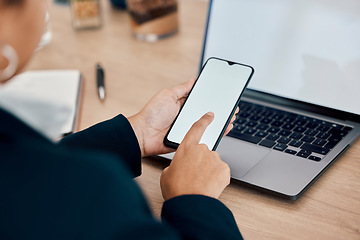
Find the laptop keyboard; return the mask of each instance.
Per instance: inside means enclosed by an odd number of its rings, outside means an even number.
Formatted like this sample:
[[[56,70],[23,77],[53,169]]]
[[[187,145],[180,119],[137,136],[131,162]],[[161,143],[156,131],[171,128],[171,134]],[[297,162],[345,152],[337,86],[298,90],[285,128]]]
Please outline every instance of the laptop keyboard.
[[[284,111],[244,101],[241,101],[239,105],[240,110],[234,122],[234,127],[227,136],[233,137],[242,140],[268,148],[316,161],[319,161],[347,135],[352,129],[351,127],[338,124]]]

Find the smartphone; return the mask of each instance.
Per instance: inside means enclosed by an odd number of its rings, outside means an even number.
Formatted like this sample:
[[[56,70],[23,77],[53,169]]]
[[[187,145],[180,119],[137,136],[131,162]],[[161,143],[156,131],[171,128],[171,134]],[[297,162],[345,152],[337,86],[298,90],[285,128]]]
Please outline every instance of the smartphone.
[[[213,57],[208,59],[202,68],[200,73],[187,98],[170,128],[164,140],[164,145],[176,149],[182,141],[186,134],[194,123],[200,119],[206,112],[214,112],[214,120],[208,127],[201,138],[200,143],[206,144],[210,150],[215,151],[234,113],[242,95],[250,80],[255,70],[250,66]]]

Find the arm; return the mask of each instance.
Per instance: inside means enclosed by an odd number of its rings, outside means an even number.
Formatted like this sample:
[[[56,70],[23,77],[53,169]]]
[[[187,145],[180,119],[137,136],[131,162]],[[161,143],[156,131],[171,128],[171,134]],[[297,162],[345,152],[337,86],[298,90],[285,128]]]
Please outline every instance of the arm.
[[[230,181],[230,170],[228,165],[222,161],[217,153],[209,150],[207,146],[203,144],[199,144],[201,138],[208,125],[213,121],[214,115],[209,112],[193,125],[181,143],[169,167],[163,171],[160,182],[163,195],[165,201],[162,211],[162,218],[168,222],[182,234],[183,238],[200,239],[242,239],[234,218],[230,210],[217,199]]]
[[[64,138],[59,142],[59,145],[70,147],[74,147],[95,150],[107,151],[114,153],[120,157],[118,158],[124,161],[135,177],[141,175],[141,153],[136,136],[128,120],[123,115],[119,115],[111,119],[97,124],[91,127],[77,133],[75,133]]]
[[[54,180],[54,183],[65,184],[67,187],[51,185],[51,189],[63,188],[62,196],[72,196],[65,199],[70,203],[56,202],[62,199],[57,197],[53,200],[46,201],[57,207],[65,205],[67,209],[58,210],[60,215],[55,219],[63,219],[63,225],[59,227],[68,231],[72,234],[85,234],[83,238],[95,237],[101,239],[107,239],[111,236],[116,236],[120,239],[156,239],[160,240],[191,239],[229,239],[233,240],[242,239],[232,214],[228,208],[216,199],[200,195],[185,195],[172,198],[164,202],[162,213],[162,222],[154,218],[139,188],[122,166],[122,162],[118,158],[86,151],[80,158],[74,156],[67,161],[57,161],[60,165],[71,164],[73,170],[66,173],[66,182]],[[52,173],[48,178],[60,178]],[[60,176],[64,175],[58,166],[53,167],[61,172]],[[49,195],[47,190],[44,194]]]

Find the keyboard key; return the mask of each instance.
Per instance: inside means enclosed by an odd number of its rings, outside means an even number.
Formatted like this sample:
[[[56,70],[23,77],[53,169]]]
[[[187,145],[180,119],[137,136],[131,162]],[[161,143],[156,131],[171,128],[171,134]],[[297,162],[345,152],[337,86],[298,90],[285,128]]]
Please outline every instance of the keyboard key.
[[[269,117],[274,114],[269,110],[265,110],[262,114],[262,116],[267,117]]]
[[[264,107],[260,105],[254,104],[253,105],[252,111],[258,113],[263,111],[264,109]]]
[[[330,135],[330,134],[325,132],[321,132],[315,136],[318,138],[325,139],[327,139]]]
[[[341,129],[345,126],[338,124],[332,124],[331,127],[335,129]]]
[[[296,120],[295,120],[294,124],[296,124],[298,126],[302,126],[307,123],[307,121],[302,119],[298,119]]]
[[[239,110],[240,110],[239,113],[240,115],[243,111],[244,112],[248,111],[251,107],[252,104],[247,102],[244,106],[241,106]]]
[[[242,140],[256,144],[260,142],[262,139],[262,138],[254,136],[253,136],[246,134],[230,132],[229,133],[227,136],[229,136]]]
[[[288,146],[286,144],[278,143],[273,149],[280,151],[284,151]]]
[[[321,159],[322,158],[318,157],[312,155],[312,157],[311,155],[308,159],[316,161],[320,161]]]
[[[297,151],[289,149],[286,149],[285,152],[290,154],[294,155],[298,152]]]
[[[276,141],[279,143],[288,144],[291,140],[291,139],[286,137],[282,137]]]
[[[264,131],[265,130],[269,128],[269,126],[264,124],[259,124],[261,125],[256,126],[256,129]]]
[[[299,151],[296,155],[301,157],[306,158],[312,153],[308,151],[300,150],[302,151]]]
[[[329,130],[331,128],[323,125],[320,125],[316,130],[323,132],[325,132]]]
[[[305,127],[298,126],[294,128],[293,131],[298,133],[302,133],[307,129]]]
[[[300,152],[305,153],[310,155],[311,154],[313,153],[311,151],[302,149],[301,151],[300,149]]]
[[[299,147],[303,144],[303,142],[298,140],[292,140],[289,144],[290,146]]]
[[[267,131],[270,133],[277,133],[280,129],[281,128],[275,127],[270,127]]]
[[[232,130],[233,131],[241,132],[242,131],[246,129],[244,126],[236,125],[238,126],[234,126]]]
[[[314,145],[323,146],[327,141],[323,139],[316,139],[313,143]]]
[[[290,130],[294,128],[296,126],[293,124],[288,123],[283,126],[281,127],[286,130]]]
[[[300,133],[292,133],[289,137],[297,140],[301,139],[304,135]]]
[[[252,135],[255,133],[256,133],[257,130],[255,129],[249,128],[247,129],[242,133]]]
[[[268,136],[266,139],[275,141],[276,140],[280,137],[276,134],[271,134],[269,135]]]
[[[332,137],[328,138],[328,141],[331,142],[336,142],[336,143],[340,141],[341,141],[342,137],[338,136],[330,136]]]
[[[307,136],[305,136],[300,140],[304,142],[311,143],[313,140],[314,142],[315,137]]]
[[[336,129],[332,128],[334,129],[331,129],[327,132],[329,133],[336,136],[344,137],[348,132],[342,130]]]
[[[336,146],[337,143],[341,141],[342,138],[340,137],[335,136],[331,136],[328,140],[328,143],[323,147],[330,149],[331,149]]]
[[[262,118],[260,117],[262,116],[256,115],[252,115],[254,116],[250,117],[250,120],[257,121]]]
[[[251,115],[250,114],[246,112],[243,112],[239,114],[239,117],[243,118],[247,118]]]
[[[270,140],[265,139],[261,141],[259,145],[264,146],[270,148],[272,148],[276,143],[277,142],[273,141]]]
[[[309,151],[318,153],[324,155],[326,155],[330,150],[326,148],[319,146],[307,143],[304,143],[300,148],[304,150],[308,150]]]
[[[306,124],[305,127],[307,128],[314,129],[318,127],[319,125],[319,124],[312,122],[310,122]]]
[[[298,119],[303,120],[307,122],[311,121],[313,118],[300,115],[299,114]]]
[[[331,149],[335,147],[337,143],[332,142],[328,142],[324,147],[324,148]]]
[[[283,124],[283,122],[279,121],[275,121],[271,123],[272,126],[277,127],[281,127]]]
[[[284,122],[289,123],[293,122],[295,119],[296,118],[290,117],[285,117],[283,120]]]
[[[284,116],[282,113],[281,113],[277,113],[273,116],[271,117],[276,120],[280,120],[285,117]]]
[[[268,134],[268,133],[261,131],[258,132],[254,135],[258,137],[265,138]]]
[[[237,118],[235,122],[239,124],[244,124],[246,121],[246,119],[242,118]]]
[[[266,124],[270,124],[268,123],[272,122],[272,120],[268,118],[263,118],[260,122]]]
[[[246,126],[251,127],[251,128],[256,126],[258,124],[255,122],[248,122],[246,125]]]
[[[313,129],[310,129],[306,131],[305,134],[310,136],[314,136],[318,134],[319,132]]]
[[[322,121],[321,124],[322,125],[326,127],[327,127],[331,128],[333,124],[333,123],[328,122],[324,121]]]
[[[285,130],[281,130],[278,134],[278,135],[285,136],[289,136],[291,133],[291,131]]]
[[[318,125],[322,123],[322,121],[318,119],[312,118],[308,121],[311,123],[315,123],[318,124]]]

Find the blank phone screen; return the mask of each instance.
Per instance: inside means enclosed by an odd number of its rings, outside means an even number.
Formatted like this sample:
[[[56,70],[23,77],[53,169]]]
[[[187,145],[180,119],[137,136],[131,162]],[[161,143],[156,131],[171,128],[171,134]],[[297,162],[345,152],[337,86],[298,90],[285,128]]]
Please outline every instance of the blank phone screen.
[[[233,63],[215,58],[210,58],[205,64],[186,101],[168,134],[167,140],[176,144],[180,144],[192,125],[208,112],[214,112],[214,120],[208,127],[201,138],[200,143],[206,144],[210,150],[213,150],[226,127],[231,118],[231,116],[236,107],[241,95],[252,75],[253,69],[249,66]]]

